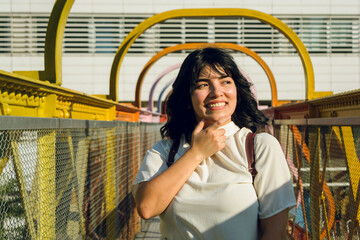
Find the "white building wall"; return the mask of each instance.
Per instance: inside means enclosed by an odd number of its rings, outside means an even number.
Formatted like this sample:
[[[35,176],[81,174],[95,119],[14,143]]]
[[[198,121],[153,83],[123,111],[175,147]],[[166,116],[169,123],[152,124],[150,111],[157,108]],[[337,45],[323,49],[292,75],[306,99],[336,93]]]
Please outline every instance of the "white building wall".
[[[360,1],[356,0],[240,0],[224,0],[220,1],[212,0],[130,0],[75,0],[71,13],[135,13],[154,14],[170,10],[182,8],[234,8],[245,8],[257,10],[270,14],[345,14],[360,15]],[[63,87],[69,88],[90,94],[108,94],[110,71],[113,59],[113,54],[99,55],[69,55],[63,54]],[[332,91],[336,93],[360,88],[360,55],[333,54],[328,56],[310,55],[312,60],[315,74],[315,91]],[[300,59],[296,56],[287,56],[276,55],[263,58],[270,67],[275,77],[278,90],[278,99],[283,100],[300,100],[305,98],[305,86],[304,73]],[[135,88],[138,76],[143,67],[152,56],[148,55],[137,56],[127,55],[121,66],[118,85],[120,101],[133,101],[135,97]],[[239,65],[249,76],[254,83],[260,100],[267,100],[271,99],[270,87],[265,73],[255,61],[248,57],[236,57]],[[15,12],[50,12],[54,1],[44,0],[0,0],[0,12],[8,13]],[[42,57],[11,55],[0,56],[0,69],[7,71],[30,70],[43,70],[44,66]],[[141,92],[142,100],[147,101],[151,85],[158,75],[168,67],[182,61],[185,56],[181,55],[169,55],[157,62],[149,71],[145,79]],[[177,75],[175,71],[161,81],[154,95],[154,100],[157,98],[164,85]]]

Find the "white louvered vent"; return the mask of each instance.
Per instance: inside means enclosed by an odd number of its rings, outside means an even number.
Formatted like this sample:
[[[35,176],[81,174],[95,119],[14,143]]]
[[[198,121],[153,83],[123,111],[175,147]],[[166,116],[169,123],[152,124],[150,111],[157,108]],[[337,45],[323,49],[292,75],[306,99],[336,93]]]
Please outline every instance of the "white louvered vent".
[[[243,45],[262,55],[292,55],[296,53],[294,48],[282,34],[268,25],[252,19],[236,18],[182,18],[180,19],[171,19],[156,25],[145,31],[134,43],[129,50],[128,54],[154,54],[167,47],[182,43],[197,42],[225,42]],[[139,15],[95,14],[71,14],[66,25],[63,49],[64,54],[114,54],[128,33],[150,15]],[[294,15],[288,16],[282,15],[277,17],[287,24],[301,39],[311,54],[359,54],[360,16],[347,16]],[[0,54],[43,54],[48,15],[44,14],[28,14],[18,13],[8,14],[0,13]]]

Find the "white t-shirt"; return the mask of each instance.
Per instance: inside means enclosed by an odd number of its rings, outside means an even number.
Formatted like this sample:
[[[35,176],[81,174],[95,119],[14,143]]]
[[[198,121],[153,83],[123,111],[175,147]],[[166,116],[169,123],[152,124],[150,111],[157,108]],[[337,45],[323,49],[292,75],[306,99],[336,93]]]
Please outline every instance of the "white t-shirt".
[[[189,239],[220,240],[254,240],[259,238],[258,219],[268,218],[285,209],[296,205],[290,173],[283,152],[276,138],[266,133],[260,133],[256,135],[254,144],[255,158],[255,166],[257,173],[253,186],[252,177],[248,170],[248,166],[245,148],[245,139],[250,130],[246,128],[240,128],[232,122],[222,127],[226,130],[226,147],[212,156],[206,159],[198,166],[167,208],[160,216],[160,230],[163,239],[180,240]],[[154,145],[152,149],[147,152],[134,183],[134,194],[138,183],[150,180],[164,171],[168,168],[166,164],[172,141],[168,140],[161,140]],[[185,154],[190,147],[182,137],[179,149],[175,157],[175,161]]]

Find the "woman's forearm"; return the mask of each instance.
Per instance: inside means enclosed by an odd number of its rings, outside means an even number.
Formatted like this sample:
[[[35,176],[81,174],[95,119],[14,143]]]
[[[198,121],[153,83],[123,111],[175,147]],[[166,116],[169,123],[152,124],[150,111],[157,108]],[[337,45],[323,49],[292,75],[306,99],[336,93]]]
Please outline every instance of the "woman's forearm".
[[[284,210],[276,214],[275,215],[265,219],[260,219],[261,236],[261,240],[271,240],[275,239],[280,240],[285,240],[287,239],[286,228],[288,217],[289,208]]]
[[[175,162],[172,166],[162,173],[150,181],[140,183],[135,196],[135,200],[137,208],[139,214],[142,218],[147,219],[156,216],[160,214],[166,209],[173,199],[174,197],[182,187],[191,175],[198,165],[204,158],[194,150],[190,149],[186,154]]]

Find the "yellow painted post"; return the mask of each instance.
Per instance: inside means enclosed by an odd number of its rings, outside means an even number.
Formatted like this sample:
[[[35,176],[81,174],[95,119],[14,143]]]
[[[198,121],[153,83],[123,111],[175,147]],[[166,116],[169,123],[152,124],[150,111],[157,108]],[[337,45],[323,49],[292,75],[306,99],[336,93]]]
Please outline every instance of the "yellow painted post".
[[[325,228],[326,232],[323,231],[320,237],[321,237],[322,240],[325,233],[329,240],[330,238],[330,230],[332,227],[332,223],[330,227],[330,220],[334,217],[332,216],[331,215],[332,211],[332,207],[335,208],[335,206],[331,204],[335,201],[330,201],[329,206],[331,211],[327,211],[327,209],[324,191],[325,191],[325,179],[327,167],[327,164],[330,158],[330,143],[332,135],[332,131],[330,127],[330,134],[328,142],[326,140],[324,131],[323,134],[319,128],[320,140],[319,150],[321,150],[321,159],[323,159],[322,166],[322,172],[319,181],[321,189],[320,198],[321,205],[322,207],[322,211],[323,217],[325,221]]]
[[[8,157],[2,157],[4,158],[0,158],[0,176],[2,172],[2,171],[5,167],[8,161]]]
[[[57,98],[56,94],[49,94],[45,97],[41,97],[39,100],[40,104],[38,110],[37,116],[40,117],[46,117],[51,118],[56,116],[56,110]]]
[[[55,183],[56,179],[55,166],[55,156],[56,138],[56,134],[54,130],[51,130],[46,132],[39,132],[38,135],[37,147],[38,167],[39,170],[38,175],[38,206],[37,206],[39,215],[38,216],[38,222],[37,226],[38,232],[38,239],[56,239],[55,232],[55,223],[56,217],[55,213],[56,207],[56,200]]]
[[[28,229],[31,237],[31,239],[36,239],[36,231],[33,219],[33,214],[31,211],[30,207],[29,196],[28,196],[25,184],[25,180],[23,174],[22,166],[20,156],[18,149],[18,145],[16,141],[11,141],[11,146],[13,162],[17,179],[18,181],[18,185],[22,200],[25,214],[25,217],[28,225]]]
[[[80,213],[81,225],[81,231],[83,235],[83,239],[85,239],[86,231],[85,223],[85,219],[83,210],[84,202],[84,192],[86,181],[87,172],[88,158],[88,154],[90,139],[87,135],[84,139],[78,142],[77,151],[75,155],[76,155],[76,165],[75,165],[77,173],[77,182],[79,190],[78,199],[79,206],[81,207],[79,211]]]
[[[321,232],[320,223],[320,207],[321,201],[320,194],[322,190],[320,187],[320,168],[319,153],[318,149],[320,145],[320,129],[317,129],[316,133],[313,132],[312,134],[316,134],[316,137],[309,136],[310,142],[310,200],[310,211],[311,233],[311,239],[316,239],[316,240],[320,238],[320,230]]]
[[[115,148],[115,128],[106,129],[106,138],[107,146],[106,153],[105,174],[106,178],[105,185],[106,213],[107,239],[115,239],[116,235],[116,195],[117,197],[116,188],[116,179]]]
[[[354,139],[351,127],[347,126],[343,126],[341,127],[342,137],[344,142],[343,146],[344,145],[346,156],[348,166],[351,185],[352,191],[354,195],[354,201],[356,201],[356,199],[360,197],[360,196],[357,196],[359,186],[360,176],[360,163],[358,158],[356,152],[354,141]],[[360,220],[360,213],[358,210],[357,214],[357,218],[359,222]]]
[[[80,188],[79,177],[79,172],[76,166],[74,152],[73,142],[72,138],[71,133],[70,131],[67,131],[67,140],[69,149],[72,172],[74,172],[76,174],[76,178],[77,182],[74,184],[76,199],[77,210],[80,217],[79,221],[79,227],[83,237],[84,237],[86,233],[85,230],[85,223],[82,212],[82,198],[80,198],[80,191],[84,188]],[[81,171],[81,167],[80,165],[80,169]]]

